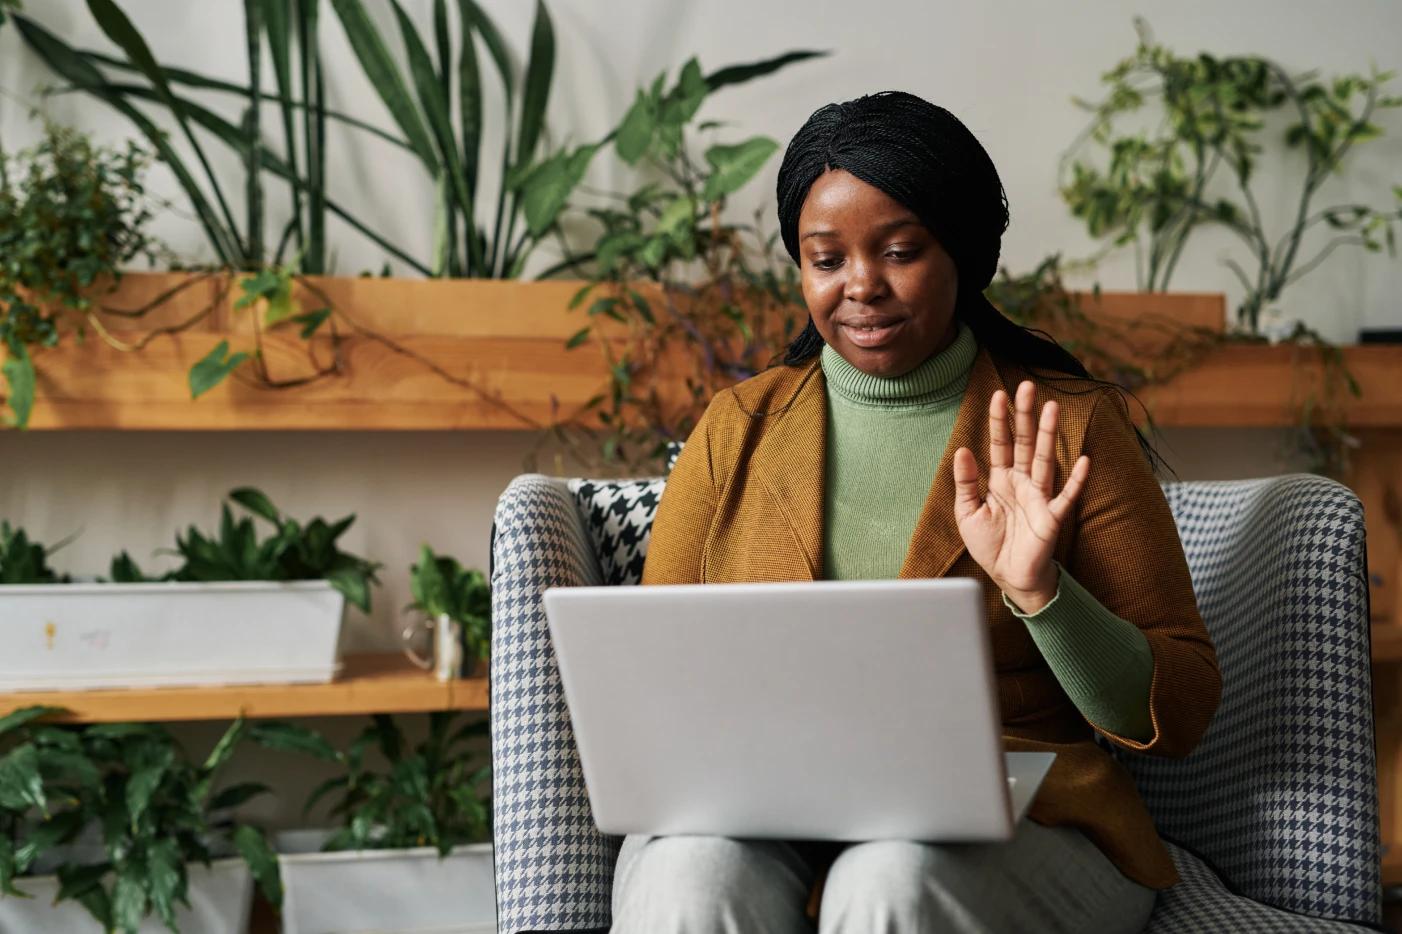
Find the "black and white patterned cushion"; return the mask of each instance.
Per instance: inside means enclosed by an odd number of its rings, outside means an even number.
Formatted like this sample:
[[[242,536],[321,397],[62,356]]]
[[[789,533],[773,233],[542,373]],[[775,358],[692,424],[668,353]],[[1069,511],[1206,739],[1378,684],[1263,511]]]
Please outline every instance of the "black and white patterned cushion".
[[[1256,481],[1170,484],[1165,489],[1183,540],[1200,608],[1217,647],[1224,683],[1222,704],[1201,746],[1183,761],[1124,755],[1162,832],[1210,859],[1222,878],[1179,847],[1170,847],[1184,882],[1161,895],[1149,931],[1321,932],[1339,929],[1348,921],[1376,924],[1380,914],[1379,855],[1362,510],[1348,489],[1319,477],[1293,476]],[[600,834],[592,820],[540,599],[545,587],[603,583],[605,564],[621,579],[640,565],[648,540],[642,525],[661,493],[661,481],[642,481],[588,498],[599,507],[604,538],[596,537],[568,482],[531,474],[514,480],[497,505],[493,571],[493,645],[491,677],[496,875],[500,931],[604,929],[609,925],[612,872],[619,840]]]
[[[662,478],[639,480],[599,480],[575,479],[568,482],[593,543],[595,553],[599,560],[605,585],[637,584],[641,579],[652,524],[665,482]]]

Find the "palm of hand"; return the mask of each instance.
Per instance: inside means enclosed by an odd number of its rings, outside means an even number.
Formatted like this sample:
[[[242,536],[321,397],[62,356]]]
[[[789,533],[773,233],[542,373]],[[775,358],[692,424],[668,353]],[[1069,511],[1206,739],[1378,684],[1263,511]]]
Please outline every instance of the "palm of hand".
[[[1083,455],[1078,459],[1060,494],[1052,496],[1056,465],[1054,453],[1058,415],[1057,402],[1049,401],[1042,408],[1040,420],[1033,416],[1035,386],[1028,380],[1018,386],[1015,408],[1015,437],[1009,438],[1006,392],[997,391],[990,402],[990,442],[987,496],[980,495],[977,465],[971,451],[963,447],[954,454],[955,514],[959,531],[970,554],[1001,590],[1019,603],[1042,604],[1054,595],[1056,571],[1051,559],[1061,524],[1074,504],[1089,472],[1089,459]]]

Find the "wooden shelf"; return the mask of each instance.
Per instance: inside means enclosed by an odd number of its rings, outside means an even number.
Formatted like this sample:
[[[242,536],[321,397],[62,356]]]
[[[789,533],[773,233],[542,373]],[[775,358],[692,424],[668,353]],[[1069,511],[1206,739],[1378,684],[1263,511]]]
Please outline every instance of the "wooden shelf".
[[[443,683],[396,653],[347,655],[340,678],[330,684],[281,684],[18,693],[0,694],[0,717],[20,708],[41,704],[64,707],[69,712],[53,716],[53,722],[73,723],[221,720],[239,717],[270,718],[425,712],[448,710],[485,711],[488,705],[487,679],[483,676]]]
[[[1375,664],[1402,661],[1402,625],[1394,623],[1374,623],[1371,628],[1372,659]]]
[[[1396,845],[1392,845],[1391,850],[1383,856],[1381,866],[1381,885],[1385,887],[1391,886],[1402,885],[1402,853]]]

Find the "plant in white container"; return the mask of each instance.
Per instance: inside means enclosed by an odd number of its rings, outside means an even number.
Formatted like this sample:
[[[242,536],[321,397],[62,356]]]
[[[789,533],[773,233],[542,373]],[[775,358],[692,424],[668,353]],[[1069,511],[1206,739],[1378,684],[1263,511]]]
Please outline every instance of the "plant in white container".
[[[476,666],[488,658],[490,643],[490,589],[481,570],[463,567],[454,557],[437,554],[425,543],[418,562],[411,567],[410,582],[413,601],[405,610],[420,613],[423,627],[433,630],[435,650],[439,667],[451,669],[444,677],[466,677],[473,674]],[[457,646],[457,664],[445,665],[442,648],[446,645]],[[410,625],[404,632],[407,642],[419,627]],[[417,652],[410,655],[419,663]]]
[[[284,934],[309,934],[332,931],[348,934],[376,931],[495,932],[495,903],[490,826],[490,765],[479,766],[471,739],[487,734],[486,720],[459,725],[454,713],[431,713],[427,738],[412,746],[390,716],[377,716],[346,750],[337,750],[311,730],[287,724],[259,724],[252,738],[272,747],[300,750],[337,764],[341,773],[326,780],[308,797],[307,810],[329,795],[335,796],[330,812],[339,824],[329,830],[280,833],[276,839],[284,891],[282,918]],[[377,753],[378,768],[366,760]]]
[[[260,541],[252,517],[235,518],[226,504],[217,534],[208,535],[193,527],[175,539],[181,564],[158,578],[147,577],[125,550],[111,562],[111,582],[64,583],[42,564],[45,551],[12,533],[0,561],[0,638],[8,649],[0,659],[0,690],[46,690],[165,685],[329,681],[334,677],[345,600],[367,611],[378,564],[338,549],[337,540],[355,520],[353,515],[331,523],[317,516],[305,525],[281,514],[266,496],[253,488],[240,488],[228,495],[233,502],[275,526],[273,534]]]
[[[216,778],[246,732],[242,720],[232,725],[202,763],[191,762],[164,727],[141,724],[107,724],[76,727],[45,724],[38,719],[58,708],[32,706],[0,719],[0,931],[37,933],[182,931],[186,934],[243,934],[247,929],[254,878],[274,904],[281,898],[275,857],[261,830],[230,818],[231,809],[269,790],[263,785],[247,783],[216,789]]]

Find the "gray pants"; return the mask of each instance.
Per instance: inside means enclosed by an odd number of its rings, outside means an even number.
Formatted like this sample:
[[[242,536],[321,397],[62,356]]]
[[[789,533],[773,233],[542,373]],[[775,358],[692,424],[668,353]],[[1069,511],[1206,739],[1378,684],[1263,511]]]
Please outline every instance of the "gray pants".
[[[899,841],[869,842],[846,847],[833,863],[823,892],[818,927],[819,934],[915,934],[919,932],[1089,932],[1116,934],[1142,931],[1153,908],[1156,893],[1124,877],[1084,835],[1071,828],[1048,828],[1023,819],[1012,842],[991,844],[931,845]],[[804,914],[815,873],[789,843],[696,836],[651,837],[634,835],[625,839],[618,860],[613,887],[614,934],[811,934],[813,927]]]

